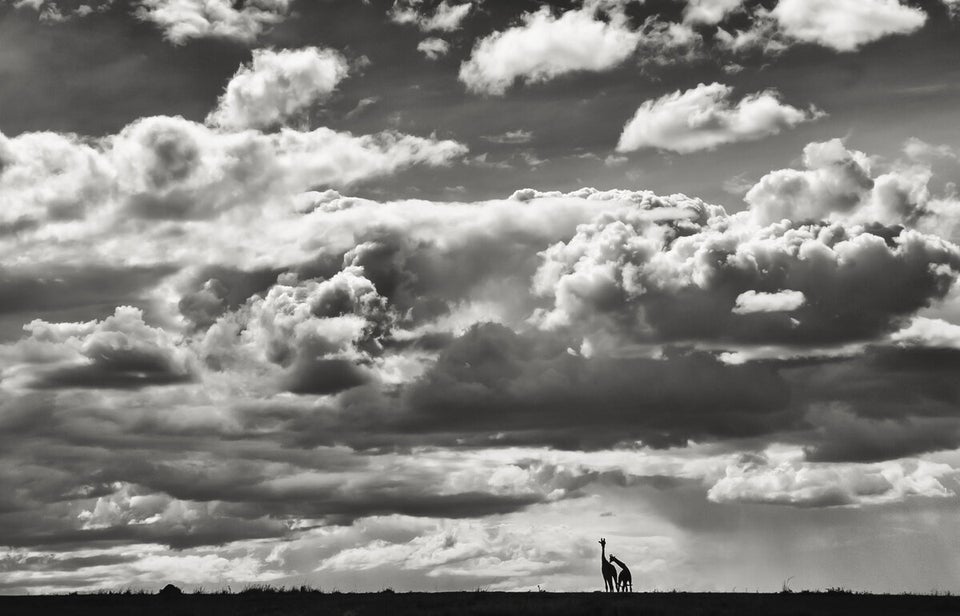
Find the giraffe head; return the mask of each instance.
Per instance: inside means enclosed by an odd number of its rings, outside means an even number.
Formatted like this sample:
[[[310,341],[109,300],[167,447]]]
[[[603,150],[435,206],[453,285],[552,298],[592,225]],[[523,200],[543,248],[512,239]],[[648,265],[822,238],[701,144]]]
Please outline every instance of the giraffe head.
[[[605,546],[606,543],[605,538],[601,538],[599,542],[601,546]]]

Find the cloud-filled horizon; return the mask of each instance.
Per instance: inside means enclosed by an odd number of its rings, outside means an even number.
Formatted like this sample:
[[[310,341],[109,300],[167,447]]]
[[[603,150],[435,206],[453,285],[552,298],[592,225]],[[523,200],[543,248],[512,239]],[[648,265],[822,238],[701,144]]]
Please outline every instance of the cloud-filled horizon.
[[[598,538],[631,567],[635,589],[727,590],[837,587],[889,592],[957,590],[956,507],[960,475],[960,236],[957,3],[948,1],[572,0],[552,3],[436,0],[0,0],[0,69],[7,84],[0,101],[0,595],[178,586],[211,589],[267,582],[345,590],[600,589]]]

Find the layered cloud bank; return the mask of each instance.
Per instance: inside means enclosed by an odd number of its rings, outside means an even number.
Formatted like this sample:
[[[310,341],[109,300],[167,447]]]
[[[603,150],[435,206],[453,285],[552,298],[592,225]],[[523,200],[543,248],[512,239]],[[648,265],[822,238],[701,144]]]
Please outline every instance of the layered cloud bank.
[[[334,189],[414,164],[449,165],[465,150],[457,143],[393,133],[359,137],[326,129],[261,131],[223,119],[206,126],[178,118],[145,118],[100,141],[45,132],[3,139],[4,257],[4,314],[23,321],[23,332],[1,344],[4,494],[2,543],[19,549],[10,559],[83,544],[181,547],[211,558],[206,546],[281,537],[310,541],[307,528],[358,528],[378,518],[460,520],[552,508],[624,485],[685,485],[705,502],[777,504],[812,508],[881,506],[913,498],[940,499],[953,494],[954,464],[922,457],[960,447],[955,378],[958,326],[922,312],[954,301],[960,251],[948,233],[956,203],[931,195],[929,170],[913,160],[883,165],[837,140],[807,145],[802,168],[772,171],[747,192],[748,210],[734,214],[695,198],[638,191],[517,192],[506,198],[480,202],[380,201],[348,197]],[[417,564],[434,539],[415,533],[408,542],[345,547],[319,562],[320,571],[366,569],[379,557]],[[217,112],[252,118],[260,99],[248,80],[274,69],[256,61],[231,81]],[[183,580],[200,579],[222,565],[232,579],[282,579],[303,569],[269,565],[250,547],[236,548],[255,560],[221,563]],[[519,535],[504,530],[502,558],[524,574],[566,571],[565,556],[544,552],[517,560]],[[84,582],[53,581],[43,572],[18,579],[16,588],[60,588]],[[476,555],[463,545],[462,558],[440,559],[454,580]],[[336,56],[306,51],[306,67],[323,58],[338,67]],[[449,529],[469,545],[470,525]]]
[[[210,589],[265,581],[347,590],[471,588],[581,590],[596,582],[596,538],[609,535],[647,588],[726,589],[743,581],[719,573],[732,554],[799,554],[817,536],[819,565],[852,544],[858,556],[877,562],[875,536],[890,536],[887,551],[915,545],[917,527],[955,535],[959,461],[960,235],[954,149],[910,139],[898,160],[886,160],[824,135],[790,153],[795,165],[744,175],[743,202],[729,209],[688,194],[600,188],[552,190],[548,173],[484,199],[446,179],[504,165],[464,146],[517,150],[531,171],[564,157],[635,172],[628,158],[556,145],[561,128],[527,123],[522,113],[464,134],[417,132],[410,110],[384,92],[347,93],[367,62],[354,47],[268,47],[299,3],[137,0],[134,15],[158,28],[180,55],[188,45],[229,45],[243,52],[195,116],[138,116],[98,137],[53,131],[0,133],[0,527],[0,593],[184,584]],[[487,3],[399,0],[377,6],[383,27],[403,32],[413,61],[443,70],[455,94],[479,106],[553,80],[719,54],[778,53],[792,45],[816,45],[844,55],[887,36],[916,32],[930,12],[893,0],[822,3],[693,0],[675,5],[675,22],[636,19],[634,2],[599,0],[527,11],[474,37],[470,26],[490,22]],[[773,89],[735,89],[708,79],[670,86],[665,96],[632,95],[601,137],[606,149],[673,151],[666,164],[696,159],[721,146],[828,127],[825,112]],[[50,0],[16,3],[53,21],[93,14]],[[778,588],[786,574],[773,567],[754,578],[762,588]],[[368,116],[383,106],[392,108],[380,125]],[[433,92],[426,81],[402,91]],[[98,14],[121,6],[90,3]]]

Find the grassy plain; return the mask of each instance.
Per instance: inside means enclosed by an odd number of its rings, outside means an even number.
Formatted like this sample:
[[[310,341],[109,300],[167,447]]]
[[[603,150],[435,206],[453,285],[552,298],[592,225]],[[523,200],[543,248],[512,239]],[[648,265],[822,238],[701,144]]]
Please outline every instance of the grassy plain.
[[[171,597],[146,594],[108,594],[0,597],[0,613],[9,616],[410,616],[618,616],[635,614],[645,616],[913,616],[960,614],[960,597],[921,595],[873,595],[842,592],[758,594],[754,593],[685,593],[673,592],[624,594],[586,593],[509,593],[487,592],[431,593],[398,593],[247,592],[235,594],[185,594]]]

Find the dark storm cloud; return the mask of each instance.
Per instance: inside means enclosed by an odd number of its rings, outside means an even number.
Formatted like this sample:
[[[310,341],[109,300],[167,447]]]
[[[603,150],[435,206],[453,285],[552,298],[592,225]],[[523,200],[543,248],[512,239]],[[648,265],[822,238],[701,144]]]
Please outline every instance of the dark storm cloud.
[[[807,459],[816,462],[876,462],[919,455],[930,452],[954,449],[960,444],[960,423],[954,418],[929,418],[921,416],[912,416],[894,419],[874,419],[840,411],[833,412],[825,411],[811,415],[808,420],[816,425],[816,435],[807,442]]]
[[[670,350],[664,359],[588,359],[571,355],[561,343],[536,336],[522,336],[497,324],[475,325],[442,352],[435,366],[409,390],[407,399],[411,414],[404,429],[420,432],[505,434],[504,440],[574,448],[603,447],[636,439],[657,447],[682,444],[688,439],[733,438],[767,433],[792,420],[786,412],[787,389],[775,371],[762,366],[726,366],[709,354]]]
[[[26,378],[27,386],[37,389],[63,388],[122,389],[137,389],[153,385],[170,385],[192,380],[191,360],[168,333],[145,323],[141,309],[126,306],[117,308],[114,314],[102,320],[83,323],[52,324],[37,319],[24,326],[28,336],[11,347],[8,360],[14,366],[7,376],[14,379]]]
[[[285,388],[292,393],[301,394],[327,395],[341,392],[364,384],[370,379],[360,367],[356,366],[352,361],[340,359],[319,359],[311,355],[310,345],[300,351],[300,356],[294,364]]]
[[[0,571],[76,571],[88,568],[132,562],[139,557],[132,555],[109,554],[99,554],[101,555],[58,558],[51,555],[37,556],[15,557],[11,555],[0,558]]]
[[[291,515],[316,517],[333,524],[344,525],[369,516],[398,514],[415,517],[460,519],[477,518],[519,511],[546,500],[541,494],[497,495],[482,491],[445,495],[433,493],[429,486],[416,487],[398,485],[396,489],[385,492],[372,490],[352,500],[328,501],[315,502],[312,496],[307,500],[278,503],[261,500],[249,506],[249,510],[271,515]]]
[[[960,447],[960,422],[956,419],[960,408],[960,388],[955,377],[960,366],[960,352],[954,349],[882,347],[868,349],[862,356],[817,362],[809,366],[785,369],[784,375],[794,388],[795,404],[811,409],[804,420],[812,426],[812,432],[805,437],[811,460],[846,462],[873,462]]]
[[[444,486],[444,468],[419,467],[414,458],[363,456],[344,448],[287,449],[298,443],[283,443],[281,427],[257,409],[259,423],[247,422],[249,433],[174,433],[131,408],[125,417],[43,395],[30,408],[20,401],[21,415],[35,414],[32,421],[16,421],[6,425],[3,482],[12,489],[0,498],[1,544],[15,546],[56,546],[62,550],[87,544],[105,546],[134,543],[160,543],[178,548],[218,544],[244,539],[285,536],[290,531],[286,521],[306,518],[341,524],[367,516],[399,514],[412,516],[465,518],[517,511],[556,496],[557,490],[574,491],[584,482],[557,471],[539,471],[544,485],[505,492],[483,490],[481,470],[475,488]],[[25,435],[60,445],[39,449],[23,446]],[[474,472],[464,463],[459,472]],[[348,430],[340,427],[334,438]]]
[[[175,266],[163,265],[123,267],[93,264],[75,265],[45,264],[41,267],[7,267],[0,269],[0,314],[23,313],[30,314],[45,311],[94,305],[101,306],[105,304],[120,305],[136,302],[144,293],[176,270]]]
[[[94,500],[74,496],[69,505],[33,502],[28,509],[0,513],[3,529],[0,533],[0,544],[17,547],[44,546],[65,549],[87,545],[109,546],[136,543],[159,543],[178,549],[250,539],[288,536],[291,530],[286,520],[308,518],[322,521],[326,524],[349,524],[354,520],[371,516],[396,514],[432,518],[474,518],[517,511],[546,499],[539,493],[497,495],[482,491],[437,494],[431,484],[399,480],[360,484],[353,493],[334,487],[305,489],[299,492],[277,493],[269,488],[234,485],[205,486],[193,488],[158,475],[153,482],[148,476],[136,491],[144,495],[137,501],[108,494]],[[115,476],[138,477],[137,471],[116,471]],[[164,474],[171,473],[172,467],[156,469]],[[142,522],[151,515],[150,523]]]
[[[29,514],[12,514],[3,516],[5,528],[0,539],[4,544],[13,547],[37,547],[67,550],[91,546],[107,547],[121,545],[155,543],[179,549],[210,545],[219,545],[246,539],[259,539],[285,536],[289,530],[283,523],[276,520],[247,520],[231,515],[217,515],[197,516],[190,520],[177,519],[169,523],[131,524],[121,519],[116,519],[114,525],[97,528],[77,528],[72,519],[39,519]]]
[[[104,351],[91,350],[98,353],[93,363],[85,366],[65,367],[43,372],[30,386],[39,389],[72,388],[78,387],[100,389],[135,389],[155,385],[168,385],[185,382],[191,380],[190,375],[180,373],[166,357],[157,354],[110,350]]]
[[[898,417],[898,409],[910,408],[913,415],[924,417],[947,417],[955,415],[960,399],[960,388],[954,378],[960,367],[960,350],[925,348],[879,348],[870,350],[862,356],[839,362],[827,362],[815,368],[800,370],[800,382],[808,383],[807,390],[812,399],[821,401],[834,400],[856,405],[858,413],[877,418]]]
[[[301,517],[328,518],[342,524],[361,517],[392,514],[433,517],[475,517],[517,510],[546,499],[543,492],[497,494],[483,491],[462,491],[443,494],[437,484],[444,478],[434,470],[418,468],[408,460],[401,464],[373,457],[354,456],[345,451],[332,450],[324,455],[322,449],[309,466],[293,467],[250,460],[231,463],[228,457],[200,456],[209,465],[207,470],[172,459],[157,463],[137,461],[131,456],[125,469],[107,469],[99,475],[105,480],[135,483],[143,493],[161,492],[181,501],[196,503],[217,502],[222,514],[254,520],[269,516],[279,518]],[[392,470],[389,475],[375,472],[381,465]],[[549,482],[559,484],[562,478]]]
[[[245,271],[219,266],[212,266],[202,269],[188,282],[178,303],[180,313],[198,328],[205,329],[211,325],[227,310],[234,310],[252,296],[267,290],[276,280],[282,269],[270,269]],[[326,273],[331,276],[336,270],[327,268]]]

